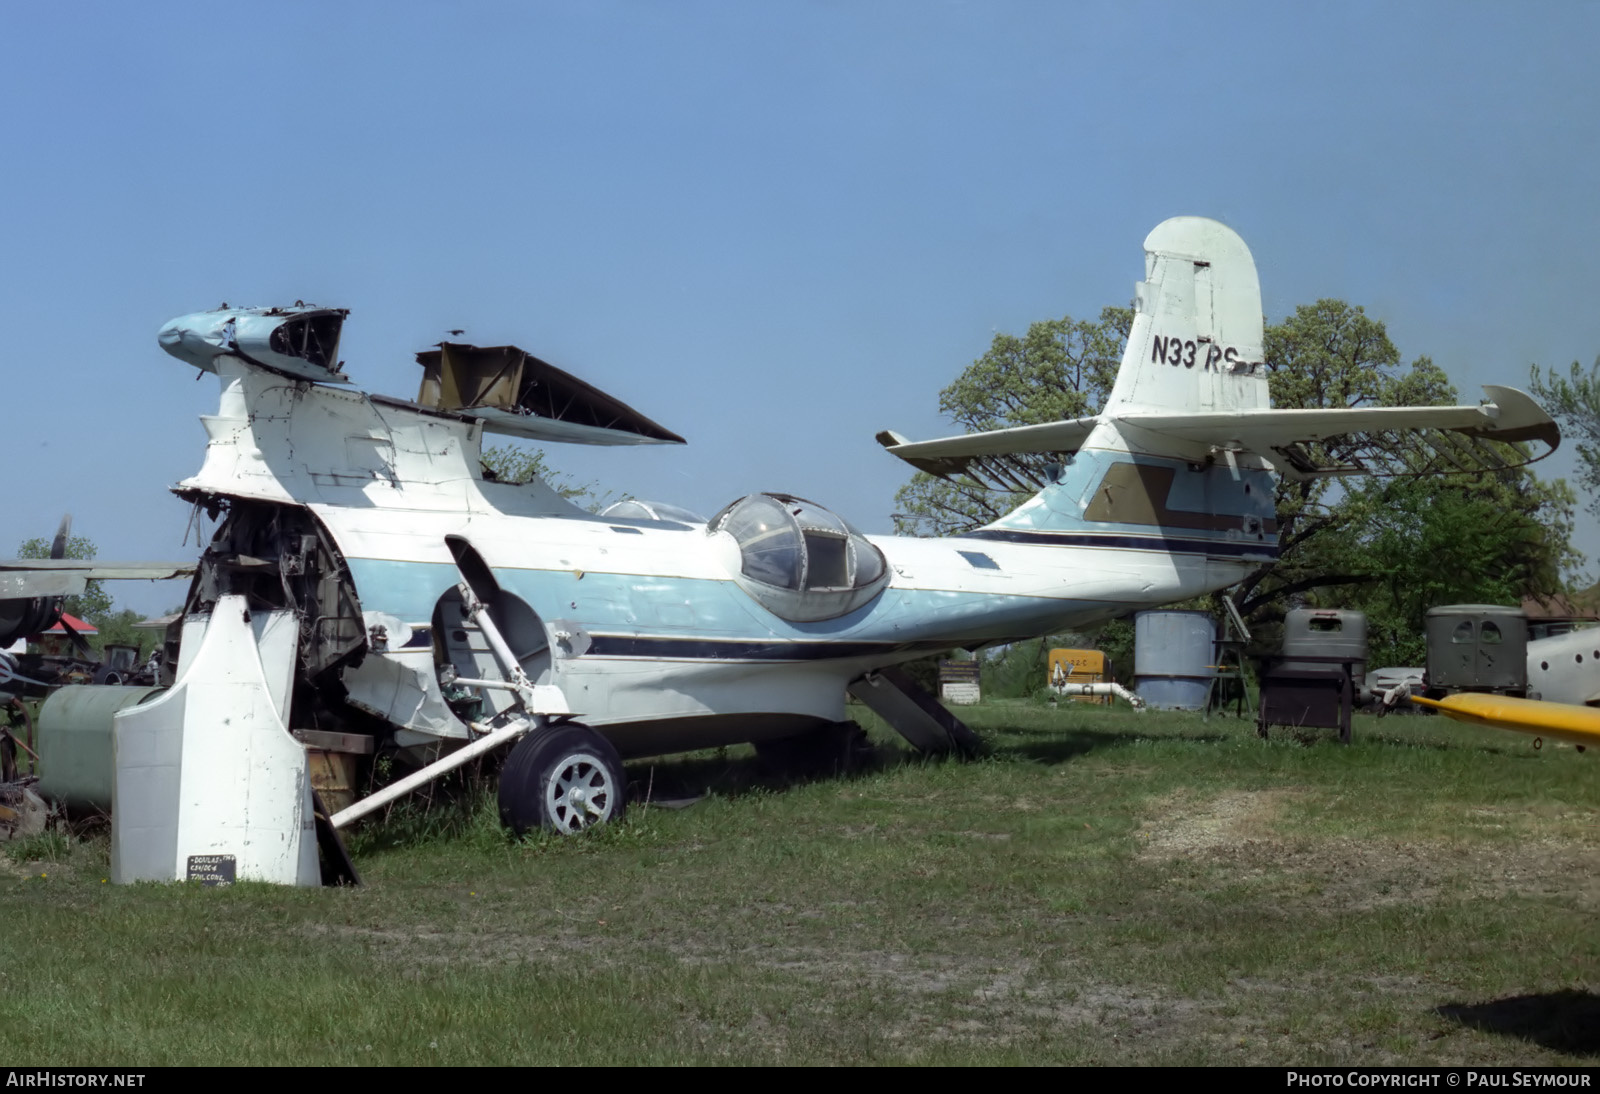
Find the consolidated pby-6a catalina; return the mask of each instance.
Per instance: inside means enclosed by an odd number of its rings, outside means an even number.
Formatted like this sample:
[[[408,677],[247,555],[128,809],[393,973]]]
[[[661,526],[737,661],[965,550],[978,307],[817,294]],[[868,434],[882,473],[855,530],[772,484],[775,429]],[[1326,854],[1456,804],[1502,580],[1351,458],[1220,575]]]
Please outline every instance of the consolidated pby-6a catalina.
[[[1278,552],[1273,476],[1432,470],[1525,462],[1560,439],[1552,420],[1521,391],[1490,386],[1482,406],[1270,410],[1259,285],[1252,255],[1234,231],[1212,220],[1180,216],[1149,233],[1130,337],[1107,405],[1093,417],[916,443],[881,433],[887,450],[923,471],[1036,488],[1030,500],[987,527],[944,539],[867,535],[819,504],[785,493],[746,495],[706,521],[666,505],[629,501],[597,515],[575,507],[542,482],[496,482],[480,462],[485,432],[577,444],[674,444],[682,439],[619,401],[519,349],[446,343],[418,356],[423,378],[414,402],[348,389],[337,354],[345,311],[321,307],[227,308],[175,318],[158,336],[167,352],[221,380],[202,468],[173,491],[221,519],[188,594],[168,692],[116,716],[114,869],[121,881],[179,876],[201,855],[235,859],[238,877],[316,883],[312,793],[298,731],[378,741],[429,764],[416,775],[333,814],[335,828],[454,763],[515,741],[503,768],[499,801],[509,825],[572,830],[619,815],[626,795],[620,759],[747,741],[766,747],[823,738],[846,719],[846,691],[862,696],[912,739],[930,748],[961,746],[966,731],[889,669],[937,650],[973,648],[1059,631],[1229,587]]]

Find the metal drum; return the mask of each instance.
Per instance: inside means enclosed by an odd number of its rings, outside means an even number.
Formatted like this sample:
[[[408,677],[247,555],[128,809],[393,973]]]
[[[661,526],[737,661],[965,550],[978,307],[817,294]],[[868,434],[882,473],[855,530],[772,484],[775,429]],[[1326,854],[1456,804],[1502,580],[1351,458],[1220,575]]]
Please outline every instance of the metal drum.
[[[1215,680],[1216,622],[1209,613],[1198,611],[1143,611],[1135,616],[1135,656],[1137,691],[1150,707],[1157,709],[1202,710]]]
[[[166,690],[161,687],[137,686],[76,685],[63,687],[51,694],[41,708],[38,719],[38,747],[40,763],[39,793],[50,799],[72,806],[111,811],[114,765],[113,716]]]

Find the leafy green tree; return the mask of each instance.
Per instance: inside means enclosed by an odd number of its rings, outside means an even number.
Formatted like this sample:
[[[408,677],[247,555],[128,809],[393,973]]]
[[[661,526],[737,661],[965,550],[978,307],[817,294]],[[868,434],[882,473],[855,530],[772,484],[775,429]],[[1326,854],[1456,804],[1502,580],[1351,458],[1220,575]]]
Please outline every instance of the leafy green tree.
[[[1406,369],[1382,322],[1366,315],[1363,308],[1339,300],[1326,299],[1298,307],[1293,315],[1264,329],[1264,355],[1275,408],[1320,409],[1409,405],[1451,405],[1457,401],[1457,393],[1445,374],[1429,357],[1419,357]],[[1260,567],[1239,584],[1235,597],[1241,612],[1258,623],[1280,617],[1291,599],[1317,590],[1366,583],[1371,575],[1339,564],[1340,554],[1321,549],[1349,531],[1364,510],[1347,504],[1343,486],[1326,477],[1296,479],[1281,475],[1276,492],[1280,553],[1278,561]]]
[[[1562,426],[1565,440],[1576,443],[1580,480],[1590,499],[1587,508],[1600,516],[1600,356],[1586,373],[1576,361],[1571,364],[1569,376],[1563,377],[1553,369],[1546,372],[1536,365],[1532,367],[1530,386],[1532,393]]]
[[[1542,482],[1523,469],[1489,475],[1374,480],[1357,487],[1341,504],[1347,534],[1323,537],[1310,551],[1327,569],[1364,575],[1367,581],[1323,593],[1322,604],[1360,610],[1367,615],[1370,663],[1421,665],[1425,660],[1424,621],[1429,608],[1451,603],[1490,603],[1516,605],[1527,595],[1544,595],[1562,589],[1562,570],[1581,561],[1569,546],[1575,498],[1563,481]]]
[[[110,612],[114,602],[99,581],[89,581],[83,593],[65,598],[63,610],[67,613],[90,622]],[[68,559],[91,560],[96,557],[97,549],[92,541],[83,536],[71,536],[66,543],[64,554]],[[24,541],[18,548],[16,557],[28,559],[50,559],[52,540],[43,538],[33,538]]]
[[[90,646],[97,652],[112,644],[131,645],[138,647],[141,662],[164,638],[163,631],[137,628],[136,624],[145,618],[138,612],[131,609],[122,609],[91,619],[98,631],[97,635],[90,639]]]
[[[1280,479],[1276,499],[1280,528],[1280,559],[1251,573],[1234,593],[1240,608],[1268,637],[1285,610],[1299,600],[1366,611],[1373,657],[1390,664],[1421,664],[1423,620],[1429,606],[1465,602],[1519,603],[1524,595],[1545,595],[1562,590],[1562,571],[1582,560],[1571,547],[1573,495],[1563,481],[1542,482],[1529,468],[1515,468],[1485,474],[1372,480]],[[1266,327],[1265,350],[1275,407],[1423,406],[1456,404],[1460,396],[1441,369],[1425,355],[1405,369],[1383,323],[1342,301],[1324,300],[1300,307],[1282,323]]]

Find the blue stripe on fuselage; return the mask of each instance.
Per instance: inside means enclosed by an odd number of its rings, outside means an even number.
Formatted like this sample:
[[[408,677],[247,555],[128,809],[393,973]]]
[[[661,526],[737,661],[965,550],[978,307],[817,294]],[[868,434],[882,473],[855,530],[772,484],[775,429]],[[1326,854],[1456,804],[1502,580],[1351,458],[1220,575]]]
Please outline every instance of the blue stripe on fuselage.
[[[672,578],[622,574],[504,568],[493,571],[502,587],[525,600],[547,622],[570,617],[595,639],[589,650],[594,656],[686,656],[761,660],[856,656],[928,643],[930,649],[947,648],[963,637],[989,638],[997,629],[1009,634],[1026,632],[1039,619],[1047,620],[1095,609],[1094,602],[1050,597],[943,590],[889,589],[867,605],[839,619],[798,623],[785,621],[765,611],[729,579]],[[387,612],[415,625],[430,622],[437,600],[461,579],[452,564],[349,558],[348,563],[364,610]],[[688,613],[680,619],[665,618],[675,610]]]
[[[1019,531],[992,527],[964,534],[956,538],[1000,541],[1033,545],[1130,549],[1179,554],[1197,554],[1220,557],[1270,560],[1278,558],[1279,550],[1275,542],[1250,542],[1235,540],[1200,538],[1189,538],[1122,532],[1087,532]]]

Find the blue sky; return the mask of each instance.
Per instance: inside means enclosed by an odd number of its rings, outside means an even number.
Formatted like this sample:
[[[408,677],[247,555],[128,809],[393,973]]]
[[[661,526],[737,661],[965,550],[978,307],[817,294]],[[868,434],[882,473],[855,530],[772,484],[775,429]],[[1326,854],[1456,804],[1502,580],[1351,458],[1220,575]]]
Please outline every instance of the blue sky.
[[[936,394],[1000,332],[1130,301],[1146,232],[1172,214],[1212,215],[1236,228],[1255,252],[1270,320],[1320,297],[1343,297],[1383,319],[1404,356],[1433,355],[1471,401],[1483,382],[1524,385],[1530,362],[1561,366],[1599,354],[1600,112],[1594,73],[1600,9],[1595,3],[691,3],[5,4],[0,241],[8,477],[0,549],[52,530],[66,508],[103,557],[192,557],[180,544],[189,513],[165,488],[197,469],[217,385],[158,350],[154,332],[167,317],[220,304],[314,301],[353,309],[342,351],[353,379],[370,390],[412,396],[420,373],[411,356],[457,326],[482,345],[512,341],[610,391],[690,440],[682,450],[553,449],[550,460],[581,478],[710,512],[742,493],[769,488],[813,497],[870,531],[885,531],[905,469],[872,441],[887,426],[917,438],[947,433]],[[178,587],[118,583],[118,601],[153,613],[182,598]],[[1600,532],[1587,520],[1580,547],[1600,557]]]

